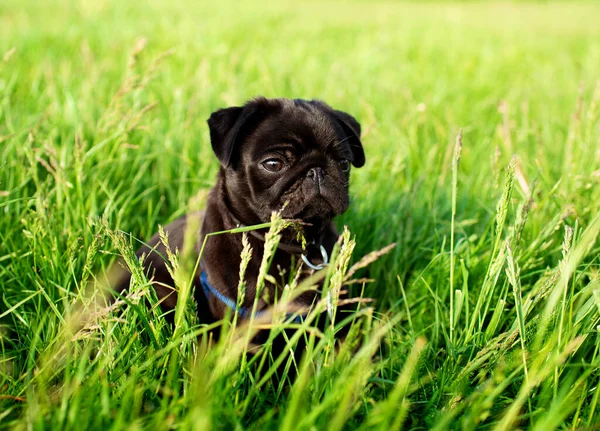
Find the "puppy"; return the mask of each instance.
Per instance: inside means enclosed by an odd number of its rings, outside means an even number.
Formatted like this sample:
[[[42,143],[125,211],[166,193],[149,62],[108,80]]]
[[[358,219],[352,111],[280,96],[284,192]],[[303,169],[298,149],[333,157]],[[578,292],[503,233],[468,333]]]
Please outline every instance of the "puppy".
[[[212,148],[220,163],[216,184],[209,194],[205,211],[178,219],[164,228],[169,235],[169,248],[181,250],[188,222],[191,216],[201,217],[195,250],[199,254],[206,234],[269,222],[273,211],[281,212],[283,218],[300,220],[307,246],[303,248],[294,229],[285,230],[270,267],[270,275],[279,280],[281,268],[292,272],[292,264],[302,261],[307,268],[323,264],[339,236],[331,220],[346,211],[349,205],[348,187],[351,166],[362,167],[366,161],[360,137],[361,127],[351,115],[334,109],[323,102],[315,100],[268,99],[260,97],[247,102],[244,106],[221,109],[213,113],[208,120]],[[242,304],[237,304],[242,244],[242,234],[223,234],[208,237],[195,278],[195,296],[198,306],[198,318],[201,323],[210,323],[222,319],[227,312],[239,313],[241,319],[249,318],[255,298],[257,278],[264,249],[264,232],[256,231],[248,236],[253,252],[246,271],[246,288]],[[166,250],[156,234],[137,252],[138,256],[145,255],[144,268],[152,279],[163,310],[167,312],[174,309],[177,299],[174,283],[164,258]],[[297,306],[310,307],[321,295],[316,292],[305,292],[295,300]],[[279,298],[281,289],[267,281],[268,298]],[[270,305],[260,300],[258,312],[266,310]],[[124,279],[122,287],[128,286],[129,280]]]

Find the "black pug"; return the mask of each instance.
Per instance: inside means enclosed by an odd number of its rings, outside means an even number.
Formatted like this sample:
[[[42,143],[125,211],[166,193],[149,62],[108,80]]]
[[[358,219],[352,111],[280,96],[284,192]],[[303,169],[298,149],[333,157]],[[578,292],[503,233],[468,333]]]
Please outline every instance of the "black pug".
[[[208,120],[212,147],[221,164],[215,185],[209,195],[205,211],[195,214],[202,217],[195,250],[198,254],[206,234],[235,228],[243,225],[250,226],[269,222],[273,211],[280,211],[283,218],[300,220],[306,242],[303,249],[296,229],[283,230],[281,240],[270,267],[270,274],[277,280],[281,270],[293,271],[292,265],[302,261],[308,271],[312,265],[320,265],[331,252],[339,236],[331,220],[346,211],[349,205],[349,178],[351,166],[362,167],[366,161],[360,137],[361,128],[356,119],[317,100],[268,99],[260,97],[252,100],[241,107],[232,107],[215,111]],[[237,312],[242,320],[249,318],[256,294],[256,283],[264,248],[264,230],[247,236],[254,253],[246,271],[245,297],[241,306],[237,305],[242,234],[224,234],[209,237],[201,257],[200,268],[195,278],[195,299],[198,305],[198,318],[201,323],[212,323],[223,318],[227,312]],[[165,259],[166,251],[157,234],[136,252],[138,256],[145,255],[144,268],[152,279],[163,310],[168,312],[173,310],[178,299]],[[181,250],[189,216],[184,216],[165,227],[171,248]],[[311,291],[301,294],[294,305],[308,308],[320,298],[320,293]],[[268,298],[279,297],[278,287],[267,282]],[[259,312],[270,306],[261,299],[258,305]],[[128,276],[118,290],[128,286]]]

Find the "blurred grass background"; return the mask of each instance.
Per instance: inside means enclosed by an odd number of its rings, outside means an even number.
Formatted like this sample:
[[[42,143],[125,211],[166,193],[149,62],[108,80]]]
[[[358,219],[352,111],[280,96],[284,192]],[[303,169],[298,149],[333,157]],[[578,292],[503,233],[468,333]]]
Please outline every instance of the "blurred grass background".
[[[351,427],[369,423],[371,411],[386,401],[414,342],[421,336],[428,340],[422,365],[415,370],[406,427],[428,428],[461,417],[452,427],[501,426],[503,417],[530,427],[588,426],[597,423],[597,325],[599,321],[598,246],[594,244],[600,198],[599,102],[600,98],[600,4],[593,2],[267,2],[65,1],[49,2],[6,0],[0,4],[0,270],[2,342],[0,400],[12,425],[45,424],[73,426],[85,417],[89,427],[99,427],[115,413],[95,413],[92,396],[82,405],[77,391],[39,402],[31,379],[42,355],[58,343],[69,305],[81,300],[82,285],[114,259],[114,245],[94,242],[101,234],[93,220],[103,216],[109,229],[121,229],[143,239],[186,211],[193,196],[212,186],[218,165],[210,148],[205,120],[217,108],[241,103],[257,94],[273,97],[318,98],[355,116],[362,124],[368,165],[352,173],[352,207],[339,221],[356,235],[356,257],[397,241],[397,249],[371,266],[367,275],[377,280],[365,287],[382,319],[399,318],[371,370],[371,378],[360,386],[358,400],[342,422]],[[559,352],[571,341],[584,337],[577,355],[553,371],[553,378],[530,387],[519,361],[521,345],[494,344],[513,334],[519,301],[513,295],[506,254],[494,244],[507,238],[512,244],[522,296],[534,302],[528,311],[527,332],[533,334],[548,315],[551,329],[544,340],[549,351]],[[278,392],[261,400],[254,415],[240,414],[238,404],[206,408],[213,417],[228,416],[238,426],[249,427],[257,417],[270,427],[287,423],[272,405],[290,406],[292,398]],[[305,404],[323,415],[310,415],[303,427],[332,425],[336,417],[330,405],[316,397]],[[461,128],[464,137],[456,192],[456,222],[452,224],[452,165],[455,139]],[[450,297],[456,288],[464,298],[463,312],[454,319],[456,338],[450,340]],[[569,273],[560,304],[549,301],[557,279]],[[127,406],[120,392],[102,388],[104,403]],[[502,388],[490,401],[481,394],[489,378]],[[65,365],[55,377],[57,387],[75,373]],[[141,407],[117,424],[124,426],[144,417]],[[510,410],[526,386],[527,408]],[[164,418],[154,411],[145,426],[162,426]],[[526,337],[525,350],[535,357],[533,335]],[[470,363],[483,367],[479,374],[462,374]],[[87,385],[105,388],[105,376],[97,376]],[[564,224],[573,229],[572,242],[564,242]],[[382,419],[396,411],[378,408]],[[583,251],[570,261],[569,248]],[[67,413],[51,413],[58,402]],[[332,398],[345,391],[331,386]],[[194,392],[182,396],[192,404]],[[215,398],[231,395],[215,390]],[[451,263],[455,273],[449,288]]]

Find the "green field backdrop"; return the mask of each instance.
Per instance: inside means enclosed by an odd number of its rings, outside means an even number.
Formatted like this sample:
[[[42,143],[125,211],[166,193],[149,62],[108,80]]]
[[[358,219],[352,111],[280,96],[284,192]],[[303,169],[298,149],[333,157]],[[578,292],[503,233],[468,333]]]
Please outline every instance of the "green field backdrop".
[[[600,228],[600,6],[598,2],[445,2],[437,3],[310,1],[42,1],[3,0],[0,4],[0,428],[29,429],[440,429],[600,429],[600,246],[596,241]],[[353,262],[394,242],[397,247],[351,277],[364,279],[349,286],[375,302],[361,307],[346,345],[334,349],[334,327],[318,334],[305,325],[297,332],[310,341],[302,363],[292,363],[289,355],[273,358],[268,342],[255,356],[246,356],[243,332],[224,322],[222,342],[211,347],[195,341],[208,329],[195,324],[193,302],[182,300],[176,327],[167,325],[156,308],[145,307],[143,297],[153,299],[149,283],[138,273],[131,294],[108,307],[99,299],[105,271],[118,255],[129,255],[136,238],[146,239],[162,225],[201,205],[219,167],[210,147],[206,118],[217,108],[239,104],[254,96],[317,98],[354,115],[362,125],[367,164],[352,172],[350,210],[337,221],[351,231],[328,273],[328,286],[342,285]],[[293,382],[271,378],[278,361],[299,371]]]

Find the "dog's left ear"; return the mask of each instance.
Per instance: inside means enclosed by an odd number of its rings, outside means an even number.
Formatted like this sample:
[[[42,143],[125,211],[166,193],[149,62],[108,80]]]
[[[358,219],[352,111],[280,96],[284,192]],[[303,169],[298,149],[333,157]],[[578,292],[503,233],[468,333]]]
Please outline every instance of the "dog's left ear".
[[[352,116],[342,111],[334,110],[335,115],[338,121],[344,130],[348,135],[348,141],[350,145],[353,156],[352,164],[356,167],[362,167],[365,163],[365,156],[363,146],[360,138],[361,132],[361,127],[357,120]]]
[[[247,106],[241,107],[232,107],[218,110],[213,113],[207,121],[209,126],[211,143],[213,150],[223,167],[227,168],[234,163],[234,153],[239,146],[246,130],[256,117],[257,111],[254,106]]]

